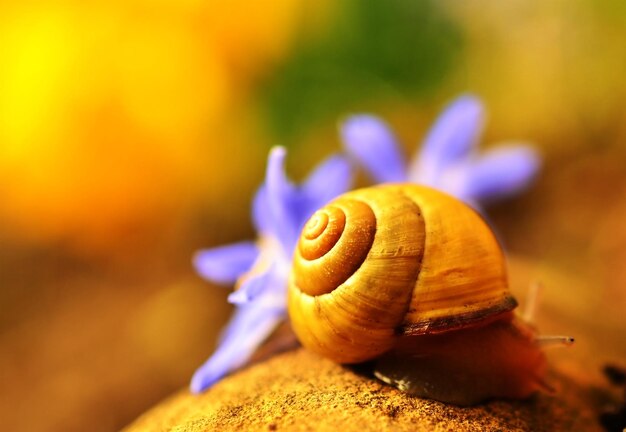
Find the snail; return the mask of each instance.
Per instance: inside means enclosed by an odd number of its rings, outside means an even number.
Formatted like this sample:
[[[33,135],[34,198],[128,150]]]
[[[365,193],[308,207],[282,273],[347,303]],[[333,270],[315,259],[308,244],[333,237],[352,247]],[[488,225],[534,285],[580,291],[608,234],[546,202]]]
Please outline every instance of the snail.
[[[411,394],[459,405],[470,405],[494,398],[526,398],[538,390],[550,388],[545,382],[546,362],[541,340],[532,326],[512,313],[518,304],[509,291],[504,254],[491,230],[476,211],[452,197],[431,188],[406,184],[393,184],[355,190],[340,196],[313,214],[304,226],[296,248],[289,280],[288,309],[293,329],[303,346],[338,363],[347,364],[375,361],[375,376]],[[555,337],[545,339],[570,342],[569,338]]]

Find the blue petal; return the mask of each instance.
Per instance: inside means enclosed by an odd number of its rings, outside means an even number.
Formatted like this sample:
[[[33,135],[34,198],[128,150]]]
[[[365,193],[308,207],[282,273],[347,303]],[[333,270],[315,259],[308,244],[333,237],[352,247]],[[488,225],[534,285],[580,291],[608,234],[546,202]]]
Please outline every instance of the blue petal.
[[[259,310],[263,310],[274,311],[284,317],[286,313],[287,303],[287,275],[276,271],[278,265],[272,265],[270,269],[256,277],[252,278],[241,286],[238,290],[229,296],[229,301],[243,308],[253,305]],[[231,324],[223,330],[220,336],[220,342],[231,337],[231,335],[239,326],[238,321],[245,320],[242,315],[235,313],[231,320]],[[242,290],[247,293],[241,296],[241,302],[239,298],[232,299],[234,294]]]
[[[203,277],[215,283],[229,285],[234,284],[238,277],[245,272],[249,270],[259,253],[258,248],[254,242],[241,242],[229,245],[198,251],[193,258],[193,263],[198,273]]]
[[[351,117],[341,125],[340,132],[345,149],[361,165],[365,168],[377,183],[392,182],[400,182],[406,180],[406,168],[405,161],[398,144],[387,124],[377,117],[369,115],[357,115]]]
[[[253,199],[252,206],[252,217],[254,226],[257,233],[268,233],[271,229],[272,225],[271,220],[271,213],[267,196],[267,189],[264,183],[257,191]]]
[[[272,281],[272,269],[271,267],[266,271],[250,277],[238,287],[238,289],[234,291],[229,295],[228,300],[231,303],[240,305],[253,301],[266,289]]]
[[[454,165],[450,165],[444,170],[440,174],[436,180],[428,184],[430,186],[446,193],[468,203],[473,200],[467,194],[467,180],[469,169],[470,160],[466,161],[461,161]]]
[[[526,188],[532,180],[540,167],[541,161],[539,156],[531,147],[521,145],[517,146],[501,146],[487,152],[470,166],[467,177],[465,190],[467,196],[477,201],[490,201],[512,195]]]
[[[305,198],[305,202],[301,204],[300,225],[304,224],[312,214],[315,211],[339,195],[347,191],[352,183],[352,171],[349,162],[341,156],[336,155],[329,158],[317,167],[314,171],[307,179],[302,186],[302,192]]]
[[[294,247],[298,232],[298,197],[294,185],[290,183],[285,174],[284,163],[286,155],[286,149],[282,147],[278,146],[271,149],[268,160],[266,175],[267,199],[271,217],[272,231],[274,235],[278,238],[283,246],[285,251],[291,251]]]
[[[272,332],[276,326],[283,318],[283,312],[279,310],[270,310],[255,304],[251,304],[245,307],[239,307],[228,326],[228,337],[223,338],[222,343],[211,357],[194,373],[190,385],[190,390],[194,393],[199,393],[208,388],[228,373],[244,365],[249,359],[256,349]]]
[[[429,132],[420,151],[412,163],[409,173],[409,180],[413,182],[432,185],[448,165],[456,163],[460,159],[467,156],[473,149],[482,130],[484,119],[483,107],[479,99],[471,95],[463,95],[451,103],[439,117]]]

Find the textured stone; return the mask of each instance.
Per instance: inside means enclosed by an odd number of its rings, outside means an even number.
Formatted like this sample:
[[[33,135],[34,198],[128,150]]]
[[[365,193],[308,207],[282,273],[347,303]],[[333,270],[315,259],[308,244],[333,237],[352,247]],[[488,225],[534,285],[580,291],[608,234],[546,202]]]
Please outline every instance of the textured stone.
[[[279,355],[241,371],[215,385],[212,389],[200,395],[192,395],[186,390],[181,391],[142,416],[127,428],[126,432],[170,431],[185,432],[199,431],[284,430],[306,431],[332,430],[365,432],[386,430],[401,431],[587,431],[601,430],[596,418],[603,392],[597,387],[578,384],[575,375],[553,372],[550,378],[559,390],[554,395],[540,394],[526,401],[495,401],[475,407],[463,408],[408,396],[365,375],[317,356],[301,349]]]

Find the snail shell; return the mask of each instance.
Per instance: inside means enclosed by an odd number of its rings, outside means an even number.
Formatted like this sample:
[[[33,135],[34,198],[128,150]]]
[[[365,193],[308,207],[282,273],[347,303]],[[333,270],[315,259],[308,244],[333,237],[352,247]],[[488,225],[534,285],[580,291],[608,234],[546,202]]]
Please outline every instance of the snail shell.
[[[289,311],[294,329],[303,345],[340,363],[355,363],[372,359],[391,349],[400,337],[445,332],[470,326],[492,319],[515,308],[516,304],[507,287],[506,267],[503,254],[492,232],[476,212],[452,197],[430,188],[413,185],[386,185],[353,191],[340,197],[315,213],[305,225],[295,252],[289,287]]]
[[[533,329],[513,316],[512,310],[518,305],[508,290],[504,255],[493,233],[475,211],[452,197],[427,187],[400,184],[361,189],[344,194],[316,212],[305,225],[296,249],[289,284],[289,313],[294,331],[304,346],[339,363],[355,363],[376,359],[376,376],[410,393],[461,405],[469,405],[494,397],[522,398],[545,386],[542,379],[545,367],[545,357],[535,342]]]

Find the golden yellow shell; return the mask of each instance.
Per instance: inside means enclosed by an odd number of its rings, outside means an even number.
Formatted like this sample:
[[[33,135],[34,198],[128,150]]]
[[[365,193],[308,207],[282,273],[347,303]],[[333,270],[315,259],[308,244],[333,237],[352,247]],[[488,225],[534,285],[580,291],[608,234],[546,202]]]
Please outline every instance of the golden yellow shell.
[[[289,312],[294,330],[304,346],[340,363],[354,363],[372,359],[394,347],[399,337],[442,332],[467,327],[498,316],[515,308],[516,302],[508,291],[505,261],[500,246],[488,226],[474,210],[452,197],[427,187],[400,184],[380,186],[353,191],[339,197],[315,213],[305,225],[294,255],[293,269],[289,283]]]

